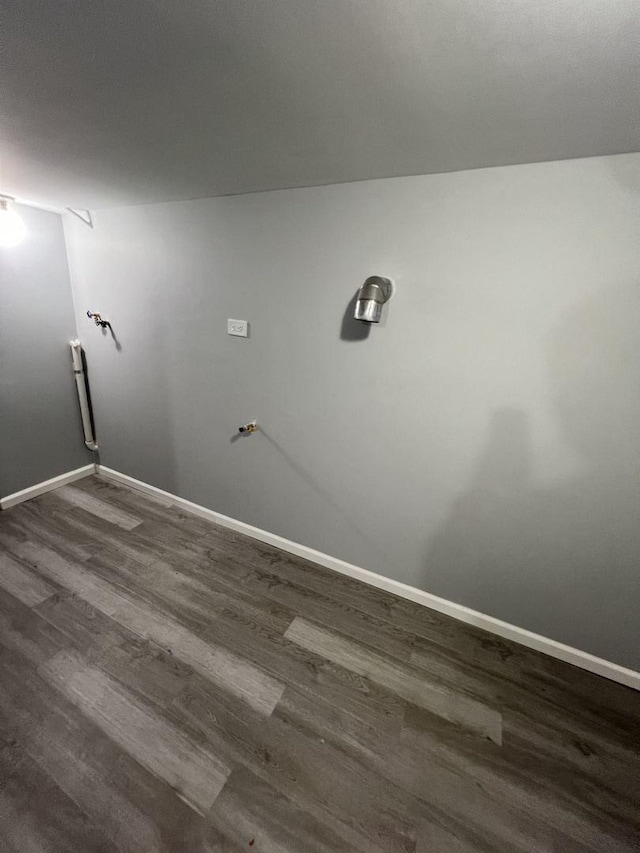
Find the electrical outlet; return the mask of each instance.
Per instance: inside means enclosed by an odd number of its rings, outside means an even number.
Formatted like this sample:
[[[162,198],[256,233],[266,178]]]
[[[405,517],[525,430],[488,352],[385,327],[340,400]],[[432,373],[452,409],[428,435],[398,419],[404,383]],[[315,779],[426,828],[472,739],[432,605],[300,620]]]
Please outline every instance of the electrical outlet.
[[[246,320],[228,319],[228,334],[235,336],[248,337],[248,323]]]

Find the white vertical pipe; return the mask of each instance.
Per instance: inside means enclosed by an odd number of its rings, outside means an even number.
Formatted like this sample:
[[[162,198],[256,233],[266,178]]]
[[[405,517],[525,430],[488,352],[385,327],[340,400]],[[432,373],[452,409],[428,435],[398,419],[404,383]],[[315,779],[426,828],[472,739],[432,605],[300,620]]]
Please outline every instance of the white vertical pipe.
[[[70,342],[72,357],[73,368],[79,400],[86,448],[94,451],[98,451],[98,445],[95,440],[93,433],[83,365],[82,356],[82,347],[80,341],[77,339]]]

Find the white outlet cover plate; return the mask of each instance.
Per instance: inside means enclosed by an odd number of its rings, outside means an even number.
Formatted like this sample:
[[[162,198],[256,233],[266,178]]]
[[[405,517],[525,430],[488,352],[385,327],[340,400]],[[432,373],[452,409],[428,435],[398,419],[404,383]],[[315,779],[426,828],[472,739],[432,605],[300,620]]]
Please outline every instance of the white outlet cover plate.
[[[228,319],[228,334],[235,336],[248,337],[248,320]]]

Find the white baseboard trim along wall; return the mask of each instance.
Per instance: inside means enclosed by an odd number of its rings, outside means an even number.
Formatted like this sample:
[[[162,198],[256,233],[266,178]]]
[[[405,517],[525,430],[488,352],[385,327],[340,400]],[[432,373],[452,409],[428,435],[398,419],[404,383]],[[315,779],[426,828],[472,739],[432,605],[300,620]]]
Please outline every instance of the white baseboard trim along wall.
[[[0,510],[5,510],[13,506],[33,498],[64,485],[68,484],[95,473],[96,469],[96,465],[93,463],[50,479],[12,494],[5,497],[0,497]]]
[[[94,473],[152,496],[159,496],[180,508],[292,554],[454,618],[565,662],[640,691],[640,673],[495,618],[362,568],[243,522],[224,515],[99,464],[90,464],[0,499],[0,509],[5,510],[15,505]]]
[[[102,476],[148,494],[163,497],[182,509],[322,566],[432,609],[465,623],[485,630],[555,658],[640,691],[640,673],[629,669],[463,606],[333,557],[259,528],[216,512],[104,466],[98,464],[95,469]]]

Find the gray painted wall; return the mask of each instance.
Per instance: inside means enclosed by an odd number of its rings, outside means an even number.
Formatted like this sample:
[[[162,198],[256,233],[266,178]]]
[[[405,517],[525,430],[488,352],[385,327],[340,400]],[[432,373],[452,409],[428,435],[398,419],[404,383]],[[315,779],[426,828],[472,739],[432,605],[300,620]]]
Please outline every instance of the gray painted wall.
[[[640,154],[99,211],[93,232],[71,217],[65,218],[80,332],[88,352],[104,464],[244,521],[614,661],[640,670],[640,290]],[[371,273],[394,277],[398,289],[382,324],[367,335],[344,314],[359,284]],[[111,319],[117,341],[82,318],[88,307]],[[250,320],[249,340],[226,335],[227,317]],[[256,415],[263,431],[240,439],[237,426]]]
[[[0,249],[0,495],[5,496],[91,462],[91,455],[84,446],[68,342],[76,333],[61,215],[23,206],[15,207],[26,223],[27,235],[21,245],[8,249]]]

